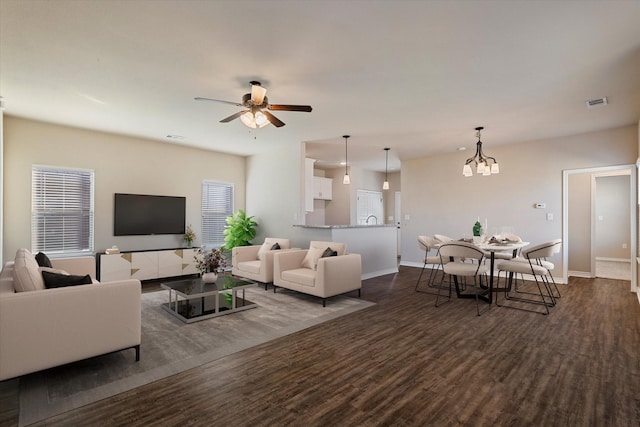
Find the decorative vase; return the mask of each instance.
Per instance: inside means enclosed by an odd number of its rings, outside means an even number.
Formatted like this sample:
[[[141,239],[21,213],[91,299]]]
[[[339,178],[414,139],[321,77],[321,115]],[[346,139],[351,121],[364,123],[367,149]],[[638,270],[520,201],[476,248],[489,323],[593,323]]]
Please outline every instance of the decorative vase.
[[[190,240],[186,240],[186,244],[187,248],[191,248],[192,246],[192,241]]]
[[[205,283],[214,283],[217,279],[218,277],[217,273],[213,272],[202,273],[202,278]]]

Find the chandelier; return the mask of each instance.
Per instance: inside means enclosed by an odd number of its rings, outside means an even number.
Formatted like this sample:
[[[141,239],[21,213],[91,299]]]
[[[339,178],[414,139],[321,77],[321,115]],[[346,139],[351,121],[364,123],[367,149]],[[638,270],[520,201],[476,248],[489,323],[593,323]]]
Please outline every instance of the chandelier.
[[[495,158],[484,154],[482,149],[481,132],[485,127],[476,127],[476,136],[478,140],[476,144],[476,152],[474,156],[466,160],[465,164],[463,167],[463,174],[465,177],[469,177],[473,175],[471,163],[475,163],[476,169],[476,173],[480,175],[486,176],[499,173],[499,166]]]

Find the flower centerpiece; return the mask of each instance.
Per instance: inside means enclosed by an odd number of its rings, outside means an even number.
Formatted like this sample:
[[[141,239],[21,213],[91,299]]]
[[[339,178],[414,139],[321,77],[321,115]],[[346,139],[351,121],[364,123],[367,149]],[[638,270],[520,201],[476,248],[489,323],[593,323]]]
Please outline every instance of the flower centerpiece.
[[[195,233],[192,229],[191,225],[188,225],[186,231],[184,235],[184,239],[188,248],[192,247],[192,244],[196,237]]]
[[[475,223],[473,227],[473,234],[474,238],[473,239],[474,243],[481,243],[482,227],[481,222],[480,224],[479,218]]]
[[[203,247],[197,249],[194,258],[196,269],[201,273],[202,277],[205,282],[215,282],[219,273],[223,272],[227,265],[227,261],[222,250],[215,248],[208,250]]]

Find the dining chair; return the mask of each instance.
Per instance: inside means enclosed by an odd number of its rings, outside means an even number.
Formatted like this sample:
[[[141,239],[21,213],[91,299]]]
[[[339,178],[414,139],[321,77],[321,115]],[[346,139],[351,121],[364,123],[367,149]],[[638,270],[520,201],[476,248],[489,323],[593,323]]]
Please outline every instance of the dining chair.
[[[554,298],[561,298],[561,294],[559,289],[552,274],[555,267],[554,263],[553,263],[547,259],[549,257],[543,257],[535,260],[536,264],[541,265],[547,269],[551,280],[550,287],[551,290],[555,290]],[[562,239],[554,239],[547,242],[544,242],[543,245],[553,245],[553,255],[554,255],[560,252],[562,241]],[[514,262],[515,261],[527,263],[529,261],[527,257],[522,255],[513,258]],[[518,281],[517,281],[514,290],[519,291]],[[525,277],[522,277],[523,282]]]
[[[454,239],[445,235],[439,234],[434,234],[433,238],[434,237],[439,243],[444,243],[454,241]]]
[[[456,293],[459,298],[475,298],[476,302],[477,315],[480,316],[479,303],[480,296],[487,296],[490,291],[486,279],[486,274],[490,269],[482,262],[485,256],[484,252],[472,243],[461,241],[451,241],[443,244],[439,247],[439,255],[441,259],[443,272],[452,278],[456,289]],[[467,289],[474,289],[465,293],[461,293],[460,278],[464,284],[466,278],[473,278],[473,288],[467,283]],[[440,304],[440,295],[441,289],[438,289],[438,294],[435,305],[437,308]],[[451,280],[448,289],[449,290],[447,302],[451,300]],[[466,262],[463,260],[472,260],[475,262]]]
[[[509,300],[519,302],[544,306],[544,313],[537,310],[530,310],[515,306],[505,305],[501,306],[535,312],[544,315],[549,314],[549,307],[556,306],[556,300],[560,295],[549,268],[553,269],[553,264],[545,259],[558,252],[561,244],[561,238],[550,241],[522,249],[521,254],[522,259],[516,260],[504,261],[498,264],[498,282],[500,279],[500,273],[505,271],[505,280],[507,284],[504,288],[505,300]],[[509,294],[512,288],[513,276],[516,274],[529,274],[533,276],[538,290],[538,292],[526,292],[520,289],[516,291],[516,295]],[[517,295],[528,295],[536,298],[533,298]],[[555,295],[551,286],[552,284],[556,291]]]
[[[424,250],[424,263],[415,287],[415,291],[428,294],[437,295],[437,293],[419,289],[420,282],[423,274],[428,265],[431,265],[429,276],[427,280],[427,288],[437,289],[442,286],[443,280],[438,284],[434,283],[438,273],[441,269],[442,265],[442,261],[439,254],[429,256],[429,252],[433,250],[437,251],[438,245],[441,243],[434,238],[429,236],[420,235],[418,238],[418,244],[421,250]]]

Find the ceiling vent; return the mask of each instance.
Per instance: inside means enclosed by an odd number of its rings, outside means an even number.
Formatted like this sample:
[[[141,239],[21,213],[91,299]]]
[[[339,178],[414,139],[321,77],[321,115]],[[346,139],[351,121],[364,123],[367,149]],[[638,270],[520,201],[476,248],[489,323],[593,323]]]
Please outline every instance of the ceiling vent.
[[[608,104],[606,96],[602,98],[594,99],[586,101],[586,104],[587,108],[593,108],[603,106]]]

